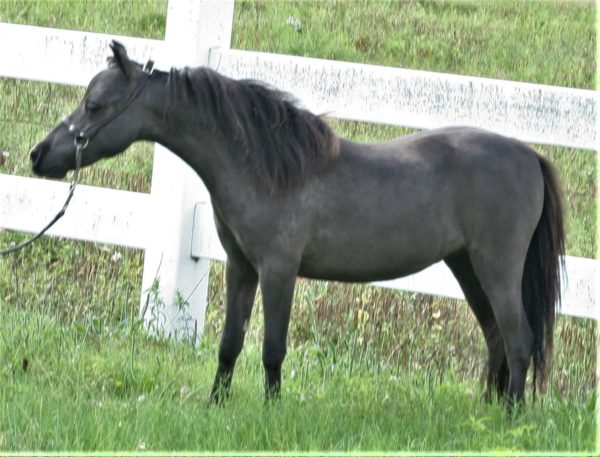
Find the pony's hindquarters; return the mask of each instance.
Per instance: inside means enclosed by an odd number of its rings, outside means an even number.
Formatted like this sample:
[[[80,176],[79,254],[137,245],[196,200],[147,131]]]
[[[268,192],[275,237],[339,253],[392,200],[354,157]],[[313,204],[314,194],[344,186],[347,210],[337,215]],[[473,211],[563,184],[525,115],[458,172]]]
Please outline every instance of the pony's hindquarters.
[[[466,245],[463,250],[444,259],[457,278],[483,330],[488,348],[488,394],[496,392],[501,396],[508,396],[509,403],[523,400],[527,371],[533,360],[535,393],[535,381],[544,382],[551,354],[555,309],[560,293],[560,268],[561,256],[564,252],[564,233],[560,191],[557,179],[549,162],[523,143],[497,136],[473,136],[468,144],[472,166],[462,175],[471,177],[461,201],[466,202],[462,208],[461,219],[465,232]]]

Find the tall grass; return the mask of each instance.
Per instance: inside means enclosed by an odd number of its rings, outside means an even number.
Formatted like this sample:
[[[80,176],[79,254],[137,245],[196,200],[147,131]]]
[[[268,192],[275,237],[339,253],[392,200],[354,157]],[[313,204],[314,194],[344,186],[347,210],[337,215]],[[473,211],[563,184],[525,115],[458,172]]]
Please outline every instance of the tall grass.
[[[45,238],[23,253],[0,260],[0,450],[98,449],[301,450],[594,450],[597,332],[594,321],[559,316],[556,332],[555,361],[549,391],[544,400],[528,407],[519,418],[507,422],[502,405],[481,402],[485,348],[480,331],[465,302],[366,286],[299,280],[296,290],[284,376],[284,398],[276,408],[263,407],[260,356],[262,317],[259,298],[235,378],[233,400],[221,408],[206,408],[205,402],[215,369],[216,349],[223,318],[224,281],[222,264],[212,265],[205,335],[199,348],[146,335],[139,323],[138,312],[143,252],[119,247]],[[233,47],[586,88],[594,88],[595,8],[592,2],[534,2],[416,1],[301,2],[243,1],[236,3]],[[164,35],[166,1],[14,1],[0,0],[0,21],[160,38]],[[83,89],[47,84],[0,79],[0,149],[11,152],[0,172],[30,176],[27,150],[77,104]],[[568,255],[596,256],[596,155],[591,152],[533,145],[556,164],[564,183],[568,222]],[[152,145],[139,143],[123,155],[85,170],[84,183],[140,191],[149,191]],[[354,122],[330,121],[341,135],[362,141],[384,140],[409,132],[405,129]],[[25,238],[23,234],[0,232],[0,245]],[[287,24],[290,16],[300,22],[300,28]]]
[[[363,361],[323,350],[322,345],[309,345],[291,350],[284,371],[283,399],[276,404],[263,404],[260,347],[252,337],[239,363],[233,386],[234,396],[221,407],[208,407],[206,394],[215,368],[215,341],[206,337],[197,349],[187,344],[149,337],[142,331],[139,319],[123,320],[119,326],[99,326],[92,322],[62,326],[60,316],[45,310],[26,311],[1,305],[0,340],[0,384],[0,449],[17,451],[34,450],[146,450],[255,451],[260,450],[415,451],[544,450],[581,451],[594,449],[594,422],[595,394],[576,401],[553,390],[540,402],[508,421],[504,404],[482,402],[476,382],[448,373],[442,378],[426,369],[406,371],[379,363],[374,355]]]

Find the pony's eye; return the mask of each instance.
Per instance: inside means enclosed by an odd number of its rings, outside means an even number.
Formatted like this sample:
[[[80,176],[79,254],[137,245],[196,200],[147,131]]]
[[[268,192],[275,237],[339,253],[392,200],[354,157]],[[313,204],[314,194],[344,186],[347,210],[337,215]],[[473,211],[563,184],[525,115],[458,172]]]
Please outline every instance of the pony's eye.
[[[99,111],[101,107],[101,105],[95,102],[91,101],[87,101],[85,104],[85,110],[91,113],[93,113]]]

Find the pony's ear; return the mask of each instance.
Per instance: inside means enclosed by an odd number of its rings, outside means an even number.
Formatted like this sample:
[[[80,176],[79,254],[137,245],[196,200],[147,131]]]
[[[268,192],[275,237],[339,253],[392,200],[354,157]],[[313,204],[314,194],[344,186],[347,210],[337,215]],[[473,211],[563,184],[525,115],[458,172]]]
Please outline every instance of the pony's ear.
[[[115,40],[112,40],[110,47],[113,52],[113,57],[109,58],[109,62],[115,64],[120,68],[127,78],[129,78],[132,76],[136,66],[134,62],[133,62],[128,58],[126,49],[121,43]]]

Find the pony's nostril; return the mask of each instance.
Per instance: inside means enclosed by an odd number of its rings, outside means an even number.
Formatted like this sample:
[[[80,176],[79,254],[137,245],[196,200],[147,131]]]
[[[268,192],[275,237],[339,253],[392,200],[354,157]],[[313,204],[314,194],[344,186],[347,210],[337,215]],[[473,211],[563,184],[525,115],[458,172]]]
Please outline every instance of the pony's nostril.
[[[41,149],[36,144],[30,151],[30,158],[33,165],[35,165],[38,161],[41,155]]]
[[[33,163],[37,162],[37,160],[40,154],[40,150],[34,146],[29,152],[29,157]]]

